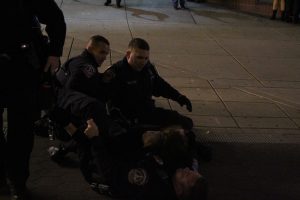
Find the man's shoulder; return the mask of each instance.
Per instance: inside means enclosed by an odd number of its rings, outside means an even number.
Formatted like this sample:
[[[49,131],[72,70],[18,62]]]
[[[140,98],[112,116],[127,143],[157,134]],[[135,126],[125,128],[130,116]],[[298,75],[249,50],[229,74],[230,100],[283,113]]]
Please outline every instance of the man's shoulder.
[[[106,71],[109,71],[110,73],[119,74],[124,73],[122,72],[126,71],[127,66],[126,68],[127,64],[128,66],[127,62],[123,61],[125,60],[123,59],[121,60],[120,60],[111,65]]]
[[[148,74],[154,75],[158,75],[157,70],[154,64],[153,64],[149,61],[145,66],[145,70],[144,71]]]
[[[68,60],[67,62],[69,62],[69,66],[73,68],[83,68],[83,69],[87,67],[90,68],[90,67],[97,68],[96,64],[93,62],[87,57],[83,55],[79,55],[74,57],[73,57]]]
[[[123,59],[122,59],[118,61],[111,65],[113,66],[109,67],[116,70],[119,70],[123,68],[125,68],[123,67],[129,64]]]

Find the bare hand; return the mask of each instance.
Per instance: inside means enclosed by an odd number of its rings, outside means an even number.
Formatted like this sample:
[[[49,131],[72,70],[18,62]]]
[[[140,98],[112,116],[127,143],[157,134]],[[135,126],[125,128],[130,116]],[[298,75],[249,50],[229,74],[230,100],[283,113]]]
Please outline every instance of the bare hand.
[[[88,121],[87,119],[87,127],[84,131],[85,135],[90,139],[94,137],[99,136],[99,130],[93,119],[89,119]]]
[[[60,57],[53,56],[49,56],[47,60],[47,62],[44,68],[44,72],[48,72],[50,68],[50,70],[51,74],[55,74],[53,73],[59,68],[60,64]]]

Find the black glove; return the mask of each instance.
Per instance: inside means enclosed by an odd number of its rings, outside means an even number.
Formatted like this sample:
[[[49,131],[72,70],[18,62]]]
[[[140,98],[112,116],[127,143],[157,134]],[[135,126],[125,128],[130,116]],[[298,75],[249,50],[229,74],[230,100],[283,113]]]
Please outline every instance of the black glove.
[[[184,106],[185,105],[188,111],[191,112],[192,110],[192,105],[190,101],[186,96],[182,95],[181,94],[177,100],[178,103],[182,106]]]

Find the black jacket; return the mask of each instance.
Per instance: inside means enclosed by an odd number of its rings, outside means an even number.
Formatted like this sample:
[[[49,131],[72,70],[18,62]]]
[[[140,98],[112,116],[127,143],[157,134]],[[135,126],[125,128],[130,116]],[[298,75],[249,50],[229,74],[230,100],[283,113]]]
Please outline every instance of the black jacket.
[[[103,82],[100,74],[97,69],[99,65],[91,54],[85,49],[80,55],[72,58],[63,65],[63,69],[57,73],[57,79],[61,81],[66,92],[70,91],[74,91],[79,92],[102,101],[105,101],[106,95],[106,88]]]
[[[117,197],[125,197],[136,200],[174,200],[176,199],[171,180],[172,175],[166,170],[164,165],[162,165],[155,161],[151,152],[146,149],[139,148],[132,152],[126,148],[122,148],[115,149],[115,144],[104,147],[110,153],[105,156],[103,151],[103,143],[96,137],[91,140],[93,154],[95,158],[101,158],[101,166],[105,168],[105,170],[97,168],[105,181],[111,188],[111,195]],[[130,171],[134,169],[137,170],[143,170],[145,173],[141,175],[145,181],[138,184],[133,184],[129,182],[131,175]],[[100,160],[95,161],[99,162]],[[106,157],[106,159],[102,158]]]
[[[120,108],[123,113],[129,117],[134,117],[136,113],[141,113],[149,109],[152,109],[155,105],[152,96],[160,97],[159,96],[171,99],[176,101],[180,95],[180,93],[168,83],[161,77],[160,77],[155,68],[149,61],[143,69],[143,70],[139,72],[132,69],[128,63],[126,57],[124,59],[112,65],[105,73],[111,73],[113,77],[111,81],[111,85],[113,93],[111,98],[113,105]]]
[[[41,23],[46,25],[45,29],[49,37],[50,42],[49,51],[49,55],[56,56],[60,56],[62,55],[66,32],[66,26],[63,13],[54,0],[9,0],[2,3],[0,10],[0,18],[2,27],[0,41],[1,45],[0,50],[1,53],[18,51],[22,44],[30,44],[33,40],[34,35],[32,27],[32,22],[35,16],[37,17]]]

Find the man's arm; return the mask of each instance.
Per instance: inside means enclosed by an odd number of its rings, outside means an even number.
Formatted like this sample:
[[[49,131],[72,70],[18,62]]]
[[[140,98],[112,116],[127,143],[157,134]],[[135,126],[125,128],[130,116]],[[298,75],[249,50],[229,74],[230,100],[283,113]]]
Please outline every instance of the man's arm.
[[[182,106],[186,105],[187,110],[191,112],[192,110],[192,105],[190,101],[187,97],[183,95],[177,90],[162,78],[157,72],[155,68],[152,64],[149,65],[151,72],[152,72],[154,77],[153,86],[153,95],[156,96],[161,96],[166,98],[171,99],[177,102]]]
[[[35,0],[33,3],[34,12],[38,18],[41,23],[46,25],[45,29],[48,35],[50,41],[49,48],[49,52],[47,62],[43,71],[47,72],[51,66],[51,71],[52,73],[59,67],[60,63],[60,59],[59,59],[62,55],[63,49],[66,33],[66,25],[63,13],[54,0]]]

